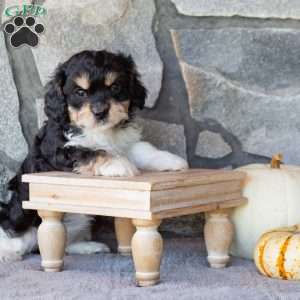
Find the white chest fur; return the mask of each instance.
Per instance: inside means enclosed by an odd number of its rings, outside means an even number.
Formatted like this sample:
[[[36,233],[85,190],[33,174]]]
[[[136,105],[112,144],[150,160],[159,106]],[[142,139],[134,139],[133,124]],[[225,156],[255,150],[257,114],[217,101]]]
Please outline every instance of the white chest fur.
[[[141,128],[139,128],[137,124],[133,123],[127,127],[123,128],[105,129],[104,131],[101,126],[89,129],[83,129],[82,134],[78,135],[67,134],[65,135],[68,140],[64,147],[73,146],[89,148],[93,150],[103,150],[113,155],[123,155],[127,153],[130,147],[141,139]]]

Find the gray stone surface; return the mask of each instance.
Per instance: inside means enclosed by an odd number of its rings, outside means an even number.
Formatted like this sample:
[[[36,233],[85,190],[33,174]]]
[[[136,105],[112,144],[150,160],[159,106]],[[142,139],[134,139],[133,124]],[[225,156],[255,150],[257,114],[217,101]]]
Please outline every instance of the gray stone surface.
[[[8,201],[8,193],[6,189],[6,185],[9,180],[14,174],[27,153],[27,145],[22,133],[22,129],[18,119],[19,111],[19,101],[17,92],[10,67],[6,48],[3,33],[0,31],[0,79],[1,77],[0,86],[1,103],[0,108],[0,201]]]
[[[172,31],[173,40],[180,63],[188,94],[191,114],[194,119],[201,121],[209,119],[215,119],[227,130],[234,134],[242,143],[244,151],[261,155],[271,156],[274,152],[282,152],[287,163],[300,163],[300,96],[299,92],[300,70],[300,32],[292,29],[237,29],[199,30]]]
[[[0,86],[1,103],[0,110],[0,151],[3,152],[12,159],[16,161],[22,161],[27,153],[27,145],[23,136],[21,127],[18,119],[19,111],[19,107],[18,96],[17,92],[10,67],[3,34],[4,33],[0,32],[0,79],[1,77]]]
[[[152,0],[147,1],[139,0],[120,0],[108,1],[104,0],[98,1],[93,0],[85,1],[69,1],[47,0],[44,5],[48,10],[47,16],[39,19],[45,26],[46,30],[40,41],[39,46],[33,49],[35,59],[42,83],[45,84],[56,65],[69,57],[76,52],[86,49],[105,49],[113,51],[120,51],[132,55],[142,76],[142,79],[148,89],[149,94],[146,103],[147,107],[152,107],[155,103],[159,93],[162,77],[162,63],[156,49],[155,42],[151,29],[153,16],[155,12],[155,6]]]
[[[38,129],[37,124],[37,118],[35,108],[35,98],[43,96],[43,88],[39,79],[39,75],[35,65],[33,56],[30,47],[25,46],[16,48],[9,46],[8,38],[6,46],[7,45],[10,58],[10,63],[14,78],[15,85],[17,86],[20,106],[19,116],[19,120],[21,124],[24,137],[29,147],[32,145],[34,136],[36,135]]]
[[[157,147],[162,150],[167,150],[182,157],[186,159],[187,158],[186,151],[186,141],[184,133],[184,125],[172,124],[153,120],[137,118],[137,122],[143,127],[143,140],[150,142]]]
[[[111,0],[109,1],[90,0],[86,1],[69,1],[69,4],[77,6],[79,8],[83,8],[81,14],[81,19],[82,23],[86,24],[95,25],[95,24],[105,26],[110,25],[116,22],[125,15],[128,9],[130,9],[131,4],[131,0]],[[56,6],[55,1],[53,2]]]
[[[2,17],[5,7],[5,1],[0,1],[0,26],[2,24],[3,20],[3,15]]]
[[[242,0],[244,1],[238,0],[170,0],[175,4],[178,11],[179,12],[185,15],[196,16],[222,16],[229,17],[237,15],[241,16],[259,18],[277,18],[284,19],[288,18],[295,19],[300,19],[300,2],[297,0]]]
[[[213,158],[221,158],[231,153],[233,151],[232,150],[229,144],[225,142],[221,135],[218,133],[216,133],[206,130],[204,131],[203,131],[199,134],[195,153],[200,156],[202,157]]]
[[[13,177],[14,173],[14,172],[9,169],[7,165],[0,162],[0,202],[2,202],[6,203],[9,201],[10,197],[10,193],[7,189],[7,184],[9,180]]]
[[[47,117],[44,111],[44,100],[43,98],[39,98],[37,99],[36,100],[36,108],[37,118],[37,122],[38,128],[42,127],[43,123],[47,120]]]

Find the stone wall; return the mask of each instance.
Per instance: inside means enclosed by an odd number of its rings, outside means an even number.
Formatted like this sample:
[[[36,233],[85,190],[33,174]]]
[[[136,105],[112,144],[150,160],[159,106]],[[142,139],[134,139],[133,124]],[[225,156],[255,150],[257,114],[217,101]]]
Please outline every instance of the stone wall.
[[[0,91],[2,104],[0,110],[0,197],[4,202],[9,198],[4,185],[15,172],[24,158],[43,119],[43,88],[56,64],[81,49],[108,49],[132,54],[149,92],[145,110],[139,114],[145,119],[145,137],[156,145],[187,158],[192,167],[219,168],[233,168],[253,162],[266,162],[273,153],[282,152],[287,163],[300,164],[300,119],[298,115],[300,111],[300,22],[300,3],[296,0],[248,0],[244,1],[232,0],[111,0],[86,0],[70,1],[46,0],[37,2],[44,5],[49,13],[38,20],[45,25],[46,31],[42,36],[38,47],[31,49],[27,47],[13,48],[9,45],[9,38],[0,31]],[[164,229],[187,234],[198,234],[200,230],[199,217],[178,219],[163,224]],[[0,0],[0,9],[23,1]],[[9,21],[3,18],[2,22]]]

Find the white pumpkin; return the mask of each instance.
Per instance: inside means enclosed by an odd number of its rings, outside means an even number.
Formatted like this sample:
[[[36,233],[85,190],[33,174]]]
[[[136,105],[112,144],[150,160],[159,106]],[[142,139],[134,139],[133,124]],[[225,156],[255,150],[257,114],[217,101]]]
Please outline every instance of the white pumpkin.
[[[257,243],[254,253],[254,261],[259,271],[264,275],[270,277],[288,280],[300,280],[300,225],[296,225],[292,227],[279,228],[264,234],[262,236]]]
[[[289,226],[300,222],[300,167],[285,165],[280,165],[281,155],[275,155],[272,159],[271,165],[257,164],[248,165],[237,169],[247,174],[243,188],[243,196],[248,197],[248,203],[235,209],[232,215],[232,220],[235,226],[235,232],[234,241],[231,250],[231,255],[252,259],[254,248],[257,241],[263,233],[273,228]]]

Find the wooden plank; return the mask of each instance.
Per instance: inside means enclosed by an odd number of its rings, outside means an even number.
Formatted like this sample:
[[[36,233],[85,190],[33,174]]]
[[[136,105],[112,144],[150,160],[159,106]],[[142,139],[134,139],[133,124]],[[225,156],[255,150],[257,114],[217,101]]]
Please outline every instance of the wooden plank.
[[[151,214],[154,219],[162,219],[176,217],[186,215],[194,214],[214,210],[218,208],[218,204],[216,203],[211,203],[209,204],[196,206],[194,207],[189,207],[176,209],[163,211]]]
[[[154,208],[150,208],[152,213],[156,213],[164,211],[168,211],[181,208],[184,209],[188,207],[193,207],[203,205],[203,206],[207,205],[211,203],[221,203],[225,201],[232,201],[230,200],[235,199],[239,200],[242,197],[240,192],[236,193],[227,193],[220,195],[212,195],[203,197],[196,200],[188,201],[183,200],[177,203],[166,204],[164,205],[158,206]],[[229,203],[229,207],[233,206]]]
[[[247,199],[242,197],[242,198],[238,199],[228,200],[223,204],[223,203],[213,203],[191,207],[181,208],[169,210],[167,210],[155,213],[152,214],[152,218],[162,219],[167,218],[175,217],[184,215],[188,215],[198,213],[210,211],[223,208],[231,208],[234,207],[247,203]],[[226,207],[224,205],[226,202]]]
[[[178,172],[166,172],[144,173],[135,177],[103,177],[99,176],[91,177],[71,173],[57,172],[36,173],[23,175],[23,182],[30,182],[30,201],[23,202],[23,207],[29,209],[45,210],[120,217],[145,219],[158,218],[166,218],[212,210],[219,208],[235,207],[246,202],[245,198],[241,197],[242,181],[246,174],[240,172],[221,170],[192,169]]]
[[[226,202],[221,203],[218,205],[220,209],[225,208],[236,207],[238,206],[247,204],[248,201],[247,198],[243,197],[243,202],[239,201],[241,200],[239,199],[228,201],[224,201]]]
[[[206,201],[211,201],[210,199],[226,200],[233,192],[236,198],[240,198],[240,181],[230,181],[232,182],[196,186],[180,188],[172,190],[160,191],[151,192],[151,209],[150,206],[150,191],[110,189],[90,187],[43,184],[30,183],[30,201],[46,202],[53,203],[57,202],[62,203],[82,204],[86,205],[121,208],[149,210],[154,211],[161,209],[170,209],[185,206],[187,202],[192,206],[197,205]]]
[[[138,181],[126,181],[126,177],[120,177],[86,176],[78,174],[73,173],[61,172],[47,172],[45,173],[40,173],[26,174],[22,175],[22,182],[35,183],[53,184],[58,185],[81,186],[94,187],[99,187],[115,189],[138,190],[150,191],[152,186],[148,182]],[[122,178],[122,180],[118,179]]]
[[[110,208],[95,206],[76,205],[70,204],[50,203],[27,201],[23,201],[22,204],[24,209],[41,210],[46,210],[62,212],[76,213],[92,215],[100,215],[118,217],[130,218],[149,219],[147,220],[155,219],[159,219],[175,217],[183,215],[195,214],[196,213],[205,212],[217,209],[228,208],[235,207],[247,203],[247,199],[243,198],[235,199],[224,201],[224,203],[218,203],[218,202],[206,204],[202,204],[197,206],[180,208],[161,211],[156,213],[152,213],[148,211],[136,210],[124,209]]]
[[[151,192],[151,210],[157,207],[166,206],[173,208],[172,206],[177,207],[182,202],[188,202],[192,203],[194,200],[197,205],[200,200],[208,197],[214,195],[219,195],[220,200],[222,200],[222,195],[227,194],[234,193],[238,193],[240,198],[241,194],[241,181],[236,180],[226,182],[214,183],[185,187],[181,187],[172,189],[155,191]]]
[[[149,220],[153,219],[151,213],[147,211],[137,210],[123,209],[111,208],[96,206],[75,205],[71,204],[51,203],[47,203],[35,201],[22,201],[22,205],[24,209],[39,210],[45,210],[62,212],[71,213],[75,213],[91,215],[99,215],[117,217],[132,218],[136,218]]]
[[[241,180],[241,181],[245,178],[245,174],[242,172],[233,171],[225,170],[202,170],[198,171],[194,170],[195,171],[189,170],[191,171],[183,174],[180,174],[181,171],[170,176],[166,179],[153,181],[151,191],[159,190],[163,190],[175,188],[180,187],[200,185],[213,183],[217,183],[237,180]]]
[[[150,210],[150,191],[130,190],[111,189],[80,186],[56,185],[50,184],[30,183],[29,191],[30,201],[35,201],[49,203],[54,203],[59,202],[59,203],[97,206],[111,208],[122,208],[142,210]]]
[[[241,180],[245,177],[245,173],[228,170],[216,170],[194,169],[174,172],[163,172],[145,173],[132,177],[121,177],[85,176],[73,173],[59,172],[52,172],[28,174],[23,175],[22,178],[23,182],[42,183],[62,185],[89,186],[115,189],[138,190],[159,190],[170,189],[178,187],[190,186],[204,184],[230,181],[235,180]]]

